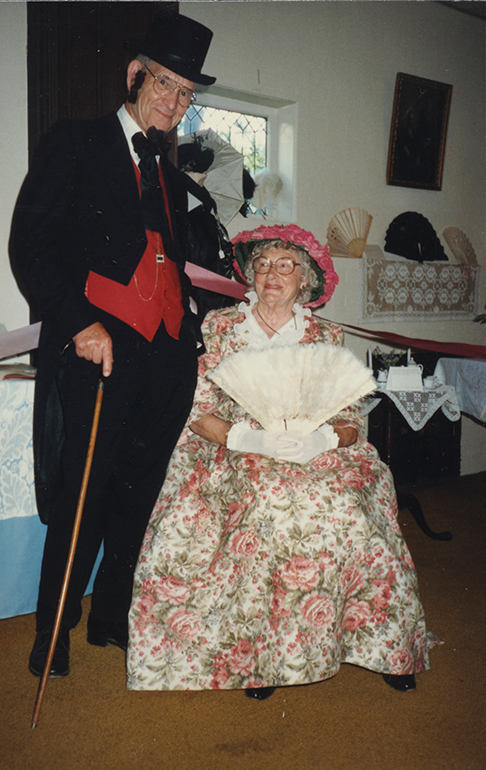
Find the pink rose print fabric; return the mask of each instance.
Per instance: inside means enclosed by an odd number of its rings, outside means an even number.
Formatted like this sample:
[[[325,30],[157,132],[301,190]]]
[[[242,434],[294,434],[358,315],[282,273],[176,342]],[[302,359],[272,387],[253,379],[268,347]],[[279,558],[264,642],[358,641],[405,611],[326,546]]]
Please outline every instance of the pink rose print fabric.
[[[328,451],[305,465],[276,461],[263,456],[235,452],[200,439],[186,427],[171,460],[168,474],[149,523],[136,570],[130,618],[130,638],[127,658],[129,690],[172,690],[231,689],[313,683],[334,676],[342,663],[352,663],[380,673],[407,674],[429,668],[429,642],[413,563],[396,520],[396,497],[391,473],[362,435],[362,416],[356,403],[329,421],[355,426],[361,438],[352,447]],[[222,357],[244,348],[247,343],[232,330],[245,316],[235,307],[209,313],[203,328],[207,352],[200,360],[199,382],[189,424],[205,414],[214,413],[231,422],[244,420],[261,427],[205,375],[218,364]],[[326,342],[343,344],[341,328],[313,317],[300,343]]]

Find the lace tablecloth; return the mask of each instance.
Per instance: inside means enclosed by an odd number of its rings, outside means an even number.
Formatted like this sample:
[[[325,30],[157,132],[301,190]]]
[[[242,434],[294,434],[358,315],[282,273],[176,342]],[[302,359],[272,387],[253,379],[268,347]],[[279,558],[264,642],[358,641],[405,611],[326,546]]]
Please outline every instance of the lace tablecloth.
[[[16,517],[29,517],[37,515],[33,482],[33,459],[32,436],[34,381],[27,379],[5,379],[0,381],[0,520]]]
[[[472,319],[477,312],[481,270],[480,266],[461,265],[439,262],[418,263],[410,260],[400,261],[377,259],[367,257],[362,259],[363,280],[362,285],[362,320],[402,320],[413,321],[424,320],[428,322],[438,320]]]
[[[446,358],[440,358],[437,363],[434,374],[444,384],[454,386],[461,411],[476,418],[482,422],[486,422],[486,360]]]
[[[37,516],[33,478],[33,460],[32,435],[34,381],[22,379],[0,379],[0,600],[0,619],[34,612],[36,608],[38,587],[46,529]],[[93,579],[92,575],[86,594],[92,591]],[[93,572],[95,574],[100,560],[99,556]]]
[[[415,431],[421,430],[436,411],[440,408],[445,416],[452,421],[459,421],[461,413],[454,387],[450,386],[440,386],[435,388],[412,391],[394,391],[388,390],[384,387],[379,387],[377,392],[382,393],[389,397],[403,416],[411,428]],[[380,396],[372,395],[363,400],[362,408],[363,414],[368,414],[379,402]]]

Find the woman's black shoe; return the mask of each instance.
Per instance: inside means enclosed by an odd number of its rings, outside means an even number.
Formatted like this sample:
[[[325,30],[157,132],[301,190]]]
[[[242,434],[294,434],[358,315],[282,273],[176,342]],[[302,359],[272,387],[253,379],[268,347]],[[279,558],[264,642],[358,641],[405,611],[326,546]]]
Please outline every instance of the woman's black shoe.
[[[276,687],[263,687],[261,688],[247,688],[245,691],[246,696],[249,698],[261,701],[269,698],[275,691]]]
[[[391,687],[396,690],[401,692],[405,692],[410,691],[416,689],[415,675],[398,675],[382,674],[383,678],[386,683]]]

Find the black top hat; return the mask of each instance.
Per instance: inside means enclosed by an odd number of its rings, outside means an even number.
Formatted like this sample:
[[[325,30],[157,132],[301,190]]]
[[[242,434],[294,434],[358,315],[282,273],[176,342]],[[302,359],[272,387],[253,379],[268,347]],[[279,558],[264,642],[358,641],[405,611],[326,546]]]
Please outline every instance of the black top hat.
[[[212,85],[217,78],[201,74],[201,70],[213,35],[211,30],[193,19],[177,14],[169,17],[160,16],[156,17],[144,41],[130,41],[127,46],[132,55],[143,54],[186,79],[202,85]]]

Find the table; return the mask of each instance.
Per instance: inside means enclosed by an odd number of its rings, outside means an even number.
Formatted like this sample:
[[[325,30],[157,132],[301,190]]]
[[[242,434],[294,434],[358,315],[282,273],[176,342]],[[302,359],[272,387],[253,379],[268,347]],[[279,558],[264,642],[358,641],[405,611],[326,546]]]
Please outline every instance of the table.
[[[437,363],[434,374],[444,384],[454,387],[461,412],[471,416],[486,424],[486,360],[458,358],[440,358]]]
[[[461,414],[455,393],[454,387],[441,385],[436,388],[407,391],[391,391],[380,385],[377,391],[365,400],[363,406],[363,414],[368,414],[382,401],[384,406],[384,441],[382,447],[382,458],[390,467],[392,463],[392,425],[393,409],[396,408],[414,432],[421,431],[427,423],[440,409],[447,419],[454,423],[460,420]],[[450,532],[433,532],[427,522],[419,502],[407,484],[396,483],[397,496],[399,508],[408,508],[418,525],[426,535],[434,539],[443,540],[450,540],[452,536]]]
[[[33,467],[32,434],[34,379],[0,379],[0,607],[0,619],[35,612],[46,528],[39,520],[35,501]],[[91,593],[94,577],[101,557],[100,553],[86,593]]]
[[[450,421],[458,421],[462,415],[454,387],[449,385],[444,385],[428,389],[405,391],[398,391],[388,390],[385,385],[379,385],[376,391],[365,399],[363,405],[363,413],[368,414],[378,403],[382,395],[387,396],[394,404],[413,430],[418,431],[422,429],[439,408]]]

